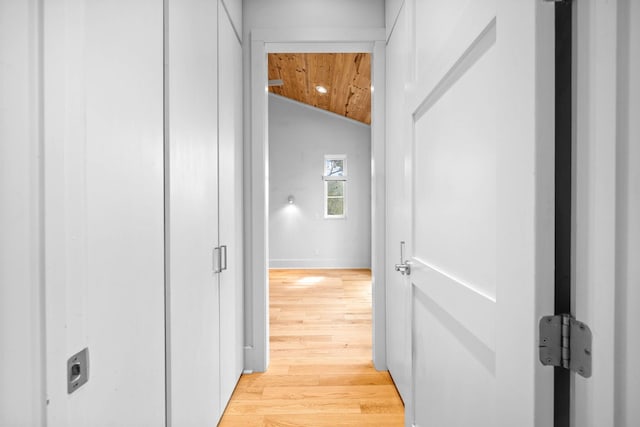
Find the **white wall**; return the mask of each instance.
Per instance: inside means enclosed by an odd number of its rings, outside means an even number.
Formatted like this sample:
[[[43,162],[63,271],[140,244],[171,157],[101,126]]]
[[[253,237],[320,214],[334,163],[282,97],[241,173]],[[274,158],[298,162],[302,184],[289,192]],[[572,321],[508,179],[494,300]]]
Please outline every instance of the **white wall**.
[[[43,424],[44,405],[43,382],[43,347],[41,303],[41,278],[40,187],[39,158],[40,154],[39,93],[38,77],[39,73],[37,14],[37,1],[4,1],[0,2],[0,381],[0,426],[38,426]]]
[[[269,182],[270,186],[269,215],[269,251],[271,268],[371,268],[371,173],[370,126],[275,95],[269,95],[269,159],[270,163]],[[324,158],[328,154],[343,154],[347,155],[346,219],[325,219],[324,214],[324,183],[320,178],[323,170]],[[287,202],[289,194],[294,197],[295,203],[291,206]]]
[[[618,18],[619,67],[618,72],[618,110],[617,197],[617,256],[616,269],[617,273],[616,318],[616,370],[615,425],[622,427],[636,426],[640,421],[640,407],[637,403],[640,399],[640,367],[636,361],[640,350],[640,334],[636,331],[640,321],[640,265],[637,261],[640,257],[640,125],[638,119],[640,115],[640,68],[640,3],[633,0],[619,1]]]
[[[384,0],[245,0],[243,4],[244,12],[244,31],[246,36],[254,29],[261,28],[381,28],[385,26]]]

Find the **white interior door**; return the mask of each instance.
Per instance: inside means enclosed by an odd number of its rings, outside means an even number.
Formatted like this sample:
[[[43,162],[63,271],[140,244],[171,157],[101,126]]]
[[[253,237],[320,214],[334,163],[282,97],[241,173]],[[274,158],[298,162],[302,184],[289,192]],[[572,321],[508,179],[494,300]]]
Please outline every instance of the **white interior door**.
[[[225,408],[236,385],[244,365],[243,302],[243,274],[242,171],[243,153],[242,110],[242,47],[221,0],[219,0],[219,97],[220,101],[219,120],[219,243],[224,246],[224,269],[220,275],[220,343],[221,409]]]
[[[411,252],[413,263],[411,277],[412,311],[412,400],[408,406],[407,423],[422,426],[518,426],[551,425],[552,370],[543,368],[537,359],[537,324],[540,316],[553,310],[553,5],[539,1],[490,0],[453,2],[444,1],[414,2],[416,83],[407,90],[412,121],[412,161]]]
[[[406,82],[410,81],[410,30],[406,3],[401,9],[394,31],[387,45],[387,80],[386,117],[387,125],[385,161],[387,170],[386,189],[387,210],[386,215],[386,322],[387,336],[386,345],[387,365],[396,386],[405,404],[410,401],[411,385],[411,292],[409,276],[401,274],[394,269],[394,265],[401,262],[400,244],[404,241],[404,251],[406,255],[411,245],[411,172],[410,167],[411,163],[410,116],[406,111],[404,90]]]
[[[163,95],[162,2],[108,2],[77,0],[44,2],[44,105],[46,270],[47,426],[108,426],[118,425],[163,426],[165,421],[164,292]],[[67,393],[67,359],[85,347],[89,350],[88,382],[71,394]],[[88,375],[84,366],[78,375]]]
[[[193,426],[216,425],[220,415],[220,353],[219,284],[214,249],[218,244],[218,87],[217,80],[218,60],[217,37],[218,7],[217,2],[194,0],[170,0],[166,11],[167,29],[167,52],[166,123],[168,134],[168,180],[169,184],[168,207],[168,305],[169,343],[168,384],[169,417],[173,426]]]

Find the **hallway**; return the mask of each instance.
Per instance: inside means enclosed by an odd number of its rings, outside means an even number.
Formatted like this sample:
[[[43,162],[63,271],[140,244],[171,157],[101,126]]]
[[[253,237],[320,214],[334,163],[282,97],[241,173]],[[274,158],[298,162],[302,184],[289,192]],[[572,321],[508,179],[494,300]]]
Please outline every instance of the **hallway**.
[[[371,361],[371,273],[367,270],[270,270],[270,326],[271,360],[268,372],[242,376],[222,419],[220,426],[395,426],[403,426],[404,407],[388,373],[375,371]]]

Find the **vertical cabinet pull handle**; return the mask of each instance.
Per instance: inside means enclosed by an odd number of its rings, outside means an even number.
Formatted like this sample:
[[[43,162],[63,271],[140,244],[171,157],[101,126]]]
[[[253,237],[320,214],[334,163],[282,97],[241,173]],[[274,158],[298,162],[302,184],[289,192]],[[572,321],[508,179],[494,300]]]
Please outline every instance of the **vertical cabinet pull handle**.
[[[222,271],[221,266],[222,265],[221,260],[221,252],[220,247],[215,247],[213,250],[213,273],[217,274],[221,272]]]
[[[217,274],[223,272],[221,271],[227,270],[227,245],[222,245],[213,249],[213,272]]]
[[[222,256],[223,262],[221,263],[222,267],[221,266],[221,271],[227,270],[227,247],[226,245],[222,245],[220,248],[222,249]]]

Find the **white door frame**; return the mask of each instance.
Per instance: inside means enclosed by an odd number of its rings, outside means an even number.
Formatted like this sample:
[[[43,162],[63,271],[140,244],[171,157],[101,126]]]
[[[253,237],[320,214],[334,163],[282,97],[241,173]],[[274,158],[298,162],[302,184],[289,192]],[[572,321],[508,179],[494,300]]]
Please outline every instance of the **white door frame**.
[[[317,29],[253,30],[251,35],[250,54],[250,112],[249,139],[245,156],[245,164],[251,175],[244,189],[249,193],[245,206],[246,257],[245,344],[245,370],[265,372],[269,363],[268,227],[268,191],[269,187],[267,57],[268,52],[368,52],[372,54],[372,93],[371,157],[372,197],[372,268],[373,322],[373,361],[376,369],[386,370],[386,358],[384,238],[385,232],[385,170],[384,166],[385,104],[385,28],[367,29]]]

